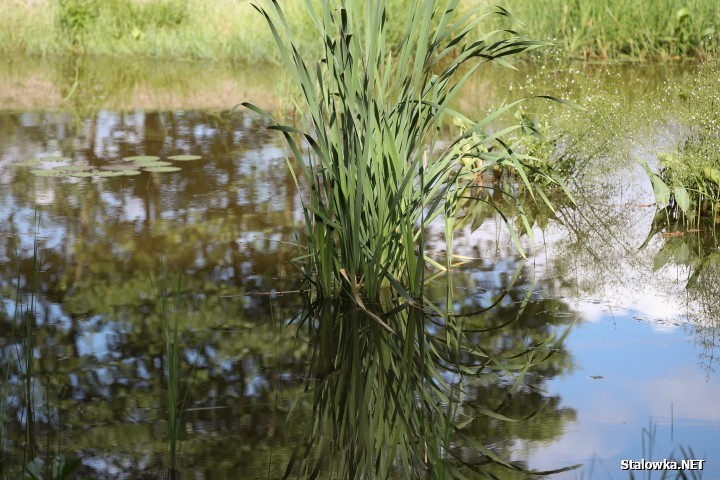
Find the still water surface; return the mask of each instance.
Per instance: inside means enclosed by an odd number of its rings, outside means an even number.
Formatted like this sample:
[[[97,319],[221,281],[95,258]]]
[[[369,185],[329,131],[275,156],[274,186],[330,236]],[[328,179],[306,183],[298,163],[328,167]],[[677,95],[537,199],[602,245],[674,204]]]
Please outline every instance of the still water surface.
[[[309,313],[296,293],[300,278],[290,260],[299,254],[301,203],[286,166],[282,140],[266,131],[264,121],[244,111],[228,118],[209,101],[195,99],[184,106],[180,94],[158,109],[138,99],[136,106],[106,106],[107,91],[93,104],[7,105],[0,112],[0,290],[6,313],[0,315],[0,362],[5,402],[4,465],[7,478],[16,478],[25,462],[27,418],[24,398],[23,333],[10,321],[17,307],[15,292],[18,281],[26,304],[32,287],[34,241],[41,258],[35,321],[33,401],[38,450],[82,459],[81,473],[96,478],[160,478],[167,467],[166,365],[157,295],[165,288],[172,290],[182,273],[181,298],[177,318],[180,335],[181,392],[188,391],[180,431],[180,478],[281,478],[298,444],[306,441],[319,405],[305,384],[326,348],[319,325],[335,322],[337,313]],[[494,308],[468,317],[466,325],[477,330],[472,341],[494,351],[513,353],[573,326],[563,344],[527,375],[514,395],[506,395],[512,382],[507,375],[491,374],[463,382],[462,413],[473,420],[463,429],[469,438],[525,469],[545,471],[581,464],[578,469],[548,476],[552,478],[631,478],[619,468],[620,460],[682,458],[681,448],[706,461],[702,479],[719,478],[720,382],[717,372],[718,264],[710,264],[690,287],[693,268],[679,254],[657,269],[657,252],[687,243],[698,256],[709,241],[702,232],[679,239],[654,238],[641,250],[655,214],[648,183],[631,163],[611,173],[589,176],[572,188],[579,206],[561,205],[557,216],[539,211],[535,218],[536,246],[526,262],[518,255],[500,218],[490,212],[476,212],[475,225],[459,229],[454,253],[473,259],[453,272],[451,307],[459,315],[490,307],[507,288],[506,294]],[[121,164],[127,156],[154,155],[162,159],[179,154],[201,155],[202,160],[174,163],[181,171],[109,178],[38,177],[17,163],[38,157],[61,156],[95,167]],[[447,280],[441,276],[428,284],[428,296],[440,304],[447,299]],[[449,365],[437,363],[438,378],[459,388],[461,378]],[[419,320],[430,334],[442,336],[448,325],[428,317]],[[500,99],[508,90],[489,91],[479,82],[465,103],[481,111],[473,96],[482,91]],[[457,441],[457,456],[470,463],[478,461],[478,453]],[[431,233],[431,250],[444,251],[442,225]],[[474,413],[489,410],[528,421],[505,422]],[[502,478],[527,478],[527,474],[492,470]],[[650,157],[637,142],[626,146]],[[342,469],[326,465],[329,479]],[[624,70],[622,75],[639,76],[643,71]],[[341,410],[331,399],[327,412]]]

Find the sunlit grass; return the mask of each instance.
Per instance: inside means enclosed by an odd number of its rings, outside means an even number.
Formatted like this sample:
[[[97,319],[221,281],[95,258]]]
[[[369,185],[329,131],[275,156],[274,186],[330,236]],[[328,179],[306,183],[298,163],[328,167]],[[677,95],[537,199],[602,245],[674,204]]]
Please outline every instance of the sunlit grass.
[[[449,108],[467,79],[488,62],[504,63],[504,58],[545,45],[510,31],[492,31],[478,37],[471,35],[488,15],[510,16],[502,9],[461,12],[458,1],[449,1],[438,7],[431,1],[418,2],[405,12],[407,23],[400,48],[394,51],[388,41],[386,19],[394,16],[384,1],[364,2],[354,0],[339,2],[325,1],[318,12],[308,3],[318,38],[324,39],[324,53],[319,61],[304,54],[278,2],[265,2],[258,8],[272,31],[285,66],[302,98],[297,106],[307,117],[296,127],[278,123],[271,114],[250,103],[242,104],[272,120],[286,139],[295,161],[288,164],[299,187],[310,189],[303,202],[308,251],[296,259],[315,292],[322,297],[332,297],[344,292],[362,306],[361,297],[377,298],[381,290],[392,287],[408,300],[421,295],[426,262],[442,269],[440,263],[424,255],[425,230],[436,218],[445,217],[448,259],[452,248],[453,223],[458,203],[474,174],[497,166],[514,170],[527,188],[549,203],[541,188],[527,173],[531,170],[563,186],[528,163],[529,157],[515,153],[504,137],[522,127],[518,124],[489,132],[489,124],[519,103],[510,103],[477,122]],[[449,121],[463,127],[456,138],[441,143],[440,133]],[[522,252],[517,236],[512,237]]]
[[[243,61],[279,61],[272,36],[256,20],[249,1],[216,0],[35,0],[30,2],[1,2],[0,7],[0,53],[16,53],[36,55],[52,55],[80,52],[92,55],[121,55]],[[500,5],[507,8],[526,23],[528,36],[554,42],[559,56],[567,58],[621,58],[638,60],[651,58],[668,59],[706,54],[716,49],[720,16],[720,5],[713,0],[666,1],[642,0],[638,2],[624,2],[620,0],[597,0],[582,2],[570,2],[563,0],[544,0],[529,2],[518,0],[467,0],[461,5],[465,11],[478,6]],[[295,29],[298,42],[307,51],[320,52],[323,46],[314,37],[312,23],[304,8],[302,0],[283,1],[288,20]],[[388,17],[388,39],[393,46],[399,45],[403,32],[404,16]],[[405,0],[388,0],[392,9],[407,10],[412,2]],[[321,0],[312,0],[318,6]]]

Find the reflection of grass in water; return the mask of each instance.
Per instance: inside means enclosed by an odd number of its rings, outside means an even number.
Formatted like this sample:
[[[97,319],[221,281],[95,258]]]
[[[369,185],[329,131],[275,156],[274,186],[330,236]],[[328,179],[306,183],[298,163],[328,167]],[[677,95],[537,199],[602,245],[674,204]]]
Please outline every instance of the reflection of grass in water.
[[[165,378],[166,378],[168,423],[168,461],[167,478],[175,480],[178,476],[178,438],[182,415],[191,385],[187,385],[184,395],[181,399],[180,386],[180,373],[178,319],[180,308],[180,296],[182,289],[182,280],[180,276],[173,295],[174,301],[171,309],[168,305],[169,292],[163,288],[160,294],[160,311],[163,339],[163,347],[166,367]]]
[[[21,273],[19,251],[15,251],[18,270],[12,316],[8,312],[4,300],[0,298],[1,311],[0,320],[10,323],[9,337],[5,339],[8,345],[17,346],[18,374],[22,384],[22,388],[20,404],[23,411],[21,418],[24,423],[24,439],[21,463],[23,471],[23,477],[35,480],[47,479],[58,480],[69,478],[81,466],[78,459],[67,461],[59,451],[59,436],[58,440],[58,451],[51,459],[49,446],[50,436],[48,432],[46,450],[43,458],[37,445],[35,411],[35,391],[37,387],[34,369],[35,362],[36,306],[39,294],[39,277],[42,266],[42,258],[39,252],[38,238],[39,232],[36,232],[33,244],[33,253],[30,279],[24,279]],[[5,372],[0,385],[0,479],[15,477],[6,477],[13,466],[6,462],[5,446],[8,441],[6,431],[6,417],[14,394],[11,390],[10,377],[12,354],[8,348],[3,359]],[[21,342],[19,346],[14,343],[17,327],[20,326]],[[29,290],[29,296],[26,303],[22,280],[26,280],[26,286]],[[36,223],[39,227],[39,216],[36,215]]]
[[[522,421],[486,405],[467,404],[466,400],[475,380],[495,378],[512,381],[507,390],[508,400],[518,391],[526,375],[551,356],[570,329],[558,338],[547,338],[539,343],[508,355],[499,355],[476,344],[463,326],[464,320],[431,308],[428,314],[416,308],[396,308],[395,313],[383,315],[383,319],[396,333],[390,332],[362,310],[350,309],[341,302],[312,304],[300,321],[299,329],[309,331],[313,354],[309,363],[308,388],[313,394],[313,414],[304,440],[298,445],[288,464],[284,478],[475,478],[479,475],[491,478],[526,478],[529,473],[523,465],[509,459],[512,452],[490,447],[471,433],[471,425],[484,422],[497,423]],[[535,416],[539,410],[523,416],[525,421]],[[508,328],[509,321],[489,330]]]
[[[5,479],[6,459],[5,455],[6,435],[6,420],[5,416],[8,408],[8,403],[11,399],[11,391],[9,382],[10,376],[10,360],[11,356],[9,351],[5,351],[3,360],[5,361],[5,373],[1,379],[2,383],[0,386],[0,479]],[[15,291],[15,295],[14,306],[12,316],[8,313],[4,299],[0,296],[0,305],[2,308],[0,319],[3,323],[10,322],[10,330],[9,335],[6,340],[6,345],[14,345],[16,327],[18,323],[18,318],[23,318],[21,306],[21,287],[20,276],[18,273],[18,279]]]

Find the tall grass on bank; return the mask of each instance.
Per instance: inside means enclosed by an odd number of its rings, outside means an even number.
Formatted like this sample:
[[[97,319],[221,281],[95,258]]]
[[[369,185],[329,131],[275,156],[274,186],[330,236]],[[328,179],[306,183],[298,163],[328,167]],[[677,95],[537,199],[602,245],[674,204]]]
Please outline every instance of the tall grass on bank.
[[[210,59],[254,62],[279,60],[272,37],[256,20],[249,2],[230,0],[35,0],[0,2],[0,54],[60,55],[74,52],[94,55],[164,57],[192,59]],[[700,55],[717,48],[720,25],[720,4],[714,0],[638,0],[631,2],[620,0],[539,0],[531,2],[520,0],[465,0],[462,7],[464,11],[475,7],[499,4],[527,22],[528,36],[555,42],[558,56],[569,58],[672,58],[677,56]],[[296,30],[298,43],[306,51],[318,52],[323,45],[315,41],[312,21],[305,11],[301,0],[287,0],[282,3],[288,21]],[[389,42],[395,47],[400,44],[403,33],[404,15],[387,18]],[[414,3],[409,0],[387,0],[392,9],[407,10]],[[316,7],[323,0],[311,0]]]
[[[447,1],[438,6],[431,0],[416,1],[402,13],[407,18],[403,38],[396,52],[388,43],[387,19],[395,16],[384,1],[324,0],[318,13],[308,1],[306,5],[318,35],[324,42],[324,56],[316,63],[305,57],[278,1],[267,1],[256,7],[266,19],[284,63],[301,96],[306,123],[297,127],[279,124],[269,113],[249,103],[242,104],[274,121],[273,129],[283,133],[296,161],[288,163],[298,185],[306,181],[310,197],[303,201],[308,252],[297,259],[314,289],[322,297],[332,297],[344,290],[362,306],[361,296],[375,299],[383,288],[392,286],[407,298],[417,298],[422,290],[425,261],[438,265],[424,254],[425,228],[440,215],[445,214],[448,254],[452,243],[452,218],[458,201],[468,183],[462,175],[501,164],[515,169],[528,188],[543,192],[528,179],[523,162],[501,138],[520,127],[515,125],[487,135],[485,128],[500,115],[516,106],[515,101],[476,123],[449,107],[468,78],[487,62],[505,63],[503,58],[544,45],[511,31],[492,31],[477,38],[471,35],[481,21],[492,13],[509,16],[503,8],[484,13],[474,8],[461,16],[457,0]],[[440,143],[439,133],[448,119],[465,124],[464,133],[447,143]]]
[[[513,11],[517,17],[527,22],[528,35],[544,40],[552,41],[556,46],[556,51],[561,57],[570,58],[630,59],[634,60],[651,59],[670,59],[689,56],[703,56],[717,49],[720,26],[720,2],[713,0],[637,0],[630,2],[623,0],[505,0],[498,3]]]

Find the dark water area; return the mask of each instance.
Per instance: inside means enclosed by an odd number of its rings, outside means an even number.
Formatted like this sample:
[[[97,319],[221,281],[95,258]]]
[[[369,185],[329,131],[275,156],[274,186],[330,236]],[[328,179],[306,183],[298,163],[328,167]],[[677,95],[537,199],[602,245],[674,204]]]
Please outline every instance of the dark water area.
[[[677,238],[652,237],[642,249],[655,215],[650,184],[631,163],[597,173],[571,186],[578,206],[558,201],[558,214],[539,208],[533,212],[535,247],[524,237],[527,260],[519,255],[502,220],[493,210],[476,210],[457,232],[454,250],[460,263],[451,275],[428,275],[427,296],[438,308],[421,315],[403,310],[390,320],[406,327],[395,336],[356,310],[335,305],[308,307],[298,293],[301,277],[291,260],[302,254],[302,208],[281,141],[260,118],[242,110],[230,116],[213,105],[182,105],[167,108],[108,106],[0,108],[0,313],[0,392],[3,404],[3,478],[20,478],[32,442],[38,456],[80,458],[79,479],[162,478],[168,469],[168,358],[164,351],[161,293],[180,291],[177,306],[171,298],[169,316],[178,329],[181,417],[178,432],[178,478],[247,479],[296,477],[320,458],[326,460],[318,478],[349,478],[350,465],[362,465],[377,438],[395,438],[376,462],[393,462],[394,450],[408,449],[417,478],[440,477],[442,459],[469,478],[477,478],[469,464],[504,478],[632,478],[620,468],[621,460],[705,459],[702,479],[720,478],[717,349],[720,264],[691,262],[718,251],[712,232],[693,232]],[[93,169],[124,164],[124,157],[153,155],[163,160],[181,154],[202,156],[195,161],[170,161],[181,170],[105,178],[43,177],[31,171],[81,164]],[[468,331],[463,341],[505,360],[506,369],[471,356],[461,358],[468,370],[458,370],[443,346],[460,325]],[[460,430],[447,449],[439,446],[441,418],[430,416],[446,410]],[[430,231],[430,252],[443,256],[444,225]],[[477,99],[486,89],[481,82],[471,86],[465,104],[481,112]],[[19,167],[22,161],[59,156],[70,160]],[[535,345],[536,365],[520,376],[529,347]],[[485,464],[491,455],[504,460],[516,470]],[[498,99],[511,94],[508,86],[488,91]],[[662,472],[641,471],[634,478],[660,478]],[[649,93],[664,81],[653,75],[646,85]],[[627,148],[649,156],[642,144],[628,142]],[[323,449],[322,437],[346,442]],[[529,475],[574,466],[582,466],[566,472]],[[384,428],[398,437],[369,435]],[[627,67],[616,75],[643,76]],[[28,388],[28,358],[32,358],[32,382]],[[405,478],[398,463],[391,478]],[[674,136],[672,126],[656,135]],[[418,425],[396,419],[424,419]],[[447,305],[455,320],[441,313]],[[392,391],[391,401],[377,392]],[[26,440],[31,424],[35,441]],[[25,313],[33,300],[35,315]]]

